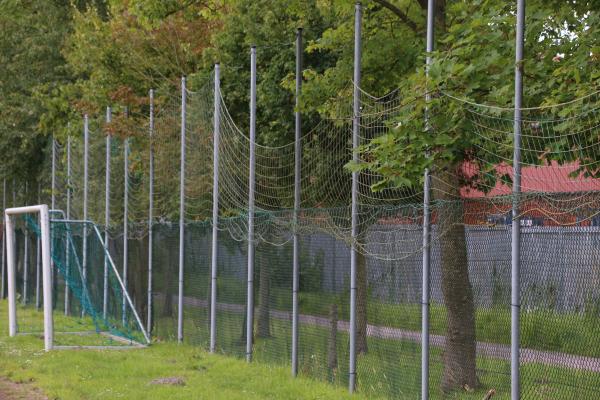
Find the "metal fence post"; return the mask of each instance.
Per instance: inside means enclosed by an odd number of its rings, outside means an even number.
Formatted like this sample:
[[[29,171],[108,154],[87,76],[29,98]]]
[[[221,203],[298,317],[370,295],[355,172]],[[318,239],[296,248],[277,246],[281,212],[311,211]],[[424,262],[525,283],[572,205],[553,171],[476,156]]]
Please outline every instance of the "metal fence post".
[[[110,193],[111,163],[111,136],[107,132],[105,140],[105,200],[104,243],[106,250],[104,257],[103,286],[103,316],[105,320],[107,316],[108,298],[108,275],[109,263],[107,255],[109,252],[109,236],[110,214]],[[105,120],[106,124],[110,124],[112,121],[112,108],[107,106]]]
[[[56,186],[56,142],[53,135],[52,140],[52,144],[51,167],[51,209],[54,210],[55,208]]]
[[[40,246],[41,242],[39,236],[40,235],[36,235],[36,272],[35,295],[35,306],[36,310],[39,310],[40,304],[40,284],[41,250]],[[41,204],[41,182],[38,182],[38,199],[37,204]],[[38,215],[39,224],[41,224],[41,219],[40,221]]]
[[[86,113],[84,116],[84,180],[83,207],[83,217],[84,221],[88,221],[88,180],[89,146],[89,118]],[[87,222],[84,222],[83,226],[82,251],[82,277],[84,286],[87,282],[87,249],[88,245],[87,236]]]
[[[12,337],[16,336],[18,330],[16,314],[16,270],[15,263],[16,259],[15,248],[15,239],[14,224],[12,218],[5,212],[5,231],[7,242],[7,272],[8,306],[9,332],[9,336]],[[14,193],[14,177],[13,179],[13,195]]]
[[[51,210],[55,210],[56,204],[56,152],[57,142],[55,139],[54,134],[52,137],[52,157],[51,164],[52,162],[51,173]],[[54,270],[54,264],[51,258],[51,266],[50,270],[52,286],[52,293],[54,293],[54,287],[56,284],[56,278]],[[65,285],[65,290],[67,290],[68,285]],[[65,301],[69,297],[65,296]],[[49,250],[52,252],[52,249]],[[70,125],[67,126],[70,127]]]
[[[299,264],[299,238],[298,234],[299,212],[301,204],[301,152],[302,147],[301,138],[301,128],[300,97],[302,85],[302,28],[298,28],[296,36],[296,71],[295,126],[295,155],[294,178],[294,215],[293,256],[293,276],[292,299],[292,376],[297,376],[298,372],[298,353],[299,313],[298,300],[300,267]]]
[[[220,104],[221,100],[220,93],[220,67],[218,63],[214,66],[214,111],[213,164],[213,197],[212,220],[212,232],[211,273],[210,322],[210,352],[214,354],[216,347],[216,318],[217,286],[217,267],[218,245],[218,221],[219,199],[219,156],[220,134],[220,111],[221,113]]]
[[[178,315],[178,335],[177,337],[180,344],[183,340],[183,314],[184,264],[185,218],[185,163],[186,141],[186,78],[182,76],[181,81],[181,135],[180,176],[180,204],[179,227],[179,260]]]
[[[431,181],[429,168],[424,170],[423,234],[422,265],[422,299],[421,303],[422,309],[421,372],[421,396],[422,400],[429,400],[429,371],[430,345],[429,341],[430,307],[430,273],[431,265],[430,261],[431,247],[431,217],[430,213],[431,191]],[[429,77],[429,67],[432,61],[431,54],[434,48],[435,0],[429,0],[427,12],[427,40],[426,49],[427,53],[426,60],[426,76]],[[426,109],[425,121],[427,132],[430,128],[429,123],[428,109]],[[430,100],[429,91],[427,91],[425,100],[428,104]]]
[[[0,298],[3,299],[5,298],[6,273],[6,235],[4,231],[2,234],[2,257],[1,264],[2,268],[1,279]],[[5,221],[4,212],[6,209],[6,177],[3,180],[3,195],[2,216],[3,226],[5,225]]]
[[[124,326],[126,323],[126,293],[128,281],[128,231],[129,183],[129,137],[126,137],[124,141],[124,198],[123,221],[123,277],[122,277],[124,289],[122,303],[122,322]],[[128,118],[128,109],[126,106],[125,111],[125,118]]]
[[[519,204],[521,191],[521,131],[523,83],[523,56],[525,21],[525,0],[517,0],[516,52],[515,57],[515,88],[514,111],[514,122],[513,187],[512,221],[511,266],[511,399],[516,400],[520,399],[520,374],[519,370],[520,352],[520,241],[520,232]]]
[[[148,335],[151,335],[152,327],[152,309],[153,304],[152,300],[153,286],[153,210],[154,204],[153,200],[154,194],[154,146],[153,142],[154,138],[154,90],[150,88],[149,95],[149,141],[149,200],[148,223],[148,287],[147,300],[148,304],[147,315],[147,329]]]
[[[356,246],[358,230],[358,172],[354,171],[352,174],[352,194],[351,217],[351,231],[352,241],[351,250],[350,305],[350,327],[349,360],[349,392],[354,393],[356,386],[356,328],[357,276],[357,250]],[[356,3],[355,10],[355,26],[354,67],[353,113],[353,123],[352,144],[353,150],[355,150],[359,147],[360,101],[361,59],[361,32],[362,8],[361,3]],[[353,151],[353,162],[358,162],[358,154]]]
[[[22,303],[27,305],[28,290],[28,278],[29,256],[29,231],[25,223],[24,232],[24,248],[23,271],[23,296]],[[30,205],[28,203],[28,182],[26,179],[25,183],[24,194],[24,206]]]
[[[255,152],[256,130],[256,46],[252,46],[251,51],[251,72],[250,95],[250,128],[249,171],[249,189],[248,212],[248,243],[247,266],[247,296],[246,357],[247,363],[252,361],[253,340],[254,292],[253,278],[254,280],[254,257],[255,249],[254,238],[255,176]]]
[[[67,188],[66,211],[66,217],[68,221],[71,217],[71,138],[70,134],[67,138]],[[65,295],[64,314],[67,315],[70,313],[69,300],[69,286],[67,283],[65,286]],[[65,259],[66,267],[66,278],[68,279],[70,268],[70,254],[68,245],[66,248],[66,255]]]

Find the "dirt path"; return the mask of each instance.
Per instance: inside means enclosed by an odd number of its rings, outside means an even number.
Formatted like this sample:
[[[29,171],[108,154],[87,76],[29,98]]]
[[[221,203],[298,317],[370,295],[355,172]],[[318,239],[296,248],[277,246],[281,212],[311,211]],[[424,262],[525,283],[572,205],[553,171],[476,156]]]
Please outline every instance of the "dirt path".
[[[0,377],[0,400],[49,400],[46,396],[42,394],[40,390],[36,388],[30,383],[16,383],[9,380],[3,377]]]

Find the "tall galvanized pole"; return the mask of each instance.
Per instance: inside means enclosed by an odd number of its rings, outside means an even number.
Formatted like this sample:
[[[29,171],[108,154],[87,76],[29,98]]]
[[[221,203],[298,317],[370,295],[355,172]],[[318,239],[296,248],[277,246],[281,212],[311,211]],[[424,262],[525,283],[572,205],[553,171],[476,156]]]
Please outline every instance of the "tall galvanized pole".
[[[423,230],[422,279],[422,329],[421,352],[421,399],[425,400],[429,399],[429,370],[430,346],[429,342],[430,304],[430,276],[431,264],[430,260],[431,248],[430,244],[431,236],[431,223],[430,212],[431,190],[431,181],[429,169],[425,169],[424,176]],[[428,0],[427,20],[426,61],[426,76],[429,77],[429,67],[432,61],[431,54],[434,48],[435,0]],[[428,110],[426,110],[426,128],[429,133],[430,129]],[[430,99],[429,89],[427,87],[426,99],[426,103],[429,103]]]
[[[6,271],[6,235],[4,231],[2,234],[2,258],[1,262],[2,268],[1,278],[0,299],[5,299]],[[6,209],[6,177],[3,180],[3,206],[2,216],[3,226],[5,225],[4,212]]]
[[[293,248],[293,294],[292,303],[292,376],[297,376],[298,372],[298,356],[299,312],[298,302],[299,282],[300,269],[299,260],[299,238],[298,234],[299,212],[301,201],[301,150],[302,146],[301,139],[301,128],[300,97],[302,85],[302,55],[303,51],[302,36],[302,28],[298,28],[296,36],[296,73],[295,126],[295,158],[294,181],[294,225]]]
[[[23,294],[22,303],[27,305],[28,290],[28,286],[29,248],[29,231],[25,224],[24,235],[24,248],[23,271]],[[24,205],[27,206],[29,205],[28,200],[28,182],[26,179],[25,183],[24,196]]]
[[[147,315],[147,331],[149,335],[151,335],[152,327],[152,320],[153,304],[152,300],[153,286],[153,212],[154,204],[153,200],[154,194],[154,146],[153,142],[154,138],[154,91],[152,88],[149,92],[149,104],[150,108],[149,113],[149,168],[149,199],[148,222],[148,287],[147,300],[148,304]]]
[[[7,241],[7,278],[8,300],[9,337],[15,337],[18,329],[17,325],[16,310],[16,269],[15,264],[16,260],[15,247],[15,236],[13,219],[5,213],[5,233]],[[13,192],[14,190],[14,178],[13,180]]]
[[[83,218],[84,222],[83,227],[83,234],[82,243],[83,247],[82,254],[82,273],[83,283],[87,284],[87,249],[88,245],[87,234],[88,206],[88,174],[89,152],[89,118],[86,113],[84,116],[84,170],[83,211]]]
[[[217,268],[218,246],[218,221],[219,199],[219,157],[220,135],[220,114],[221,110],[220,83],[220,65],[217,63],[214,70],[214,112],[213,155],[213,197],[212,220],[212,241],[211,264],[211,287],[210,310],[210,352],[214,353],[216,349],[216,314],[217,292]]]
[[[107,316],[108,300],[108,281],[109,261],[107,255],[109,252],[109,237],[110,215],[110,193],[111,163],[111,136],[107,133],[105,140],[105,205],[104,238],[104,243],[106,250],[104,258],[103,291],[103,317],[105,320]],[[112,121],[112,112],[111,107],[107,107],[106,110],[105,122],[109,125]]]
[[[56,142],[53,136],[52,140],[51,171],[51,209],[55,211],[56,184]]]
[[[352,394],[356,387],[356,346],[357,324],[356,310],[357,298],[357,250],[356,246],[358,238],[358,172],[354,171],[352,174],[352,183],[351,226],[351,231],[352,241],[351,250],[350,305],[350,320],[349,377],[349,390]],[[358,162],[358,155],[355,151],[359,145],[360,113],[360,94],[361,72],[361,41],[362,7],[358,2],[355,7],[355,37],[354,60],[354,79],[353,102],[353,131],[352,135],[353,161]]]
[[[252,361],[253,340],[254,294],[254,256],[255,250],[254,235],[255,179],[255,152],[256,128],[256,46],[252,46],[251,51],[251,73],[250,96],[250,119],[249,184],[248,217],[248,238],[247,271],[247,296],[246,357],[247,363]]]
[[[52,161],[51,174],[51,210],[54,210],[56,206],[56,168],[57,164],[56,155],[56,151],[57,143],[53,135],[52,137],[52,158],[51,163]],[[51,263],[52,263],[50,271],[51,275],[51,280],[53,287],[53,289],[56,284],[56,277],[54,271],[54,264],[51,258]],[[65,285],[65,290],[68,290],[68,285]],[[65,300],[69,297],[65,297]],[[54,293],[54,290],[51,291]],[[52,252],[52,248],[50,251]],[[70,127],[70,125],[67,126]]]
[[[124,199],[123,222],[123,277],[122,277],[124,289],[122,303],[122,322],[124,326],[126,323],[126,308],[127,304],[126,299],[126,293],[128,281],[128,226],[129,196],[129,138],[127,137],[124,141]],[[128,118],[128,109],[126,106],[125,111],[125,118]]]
[[[71,217],[71,138],[70,134],[67,138],[67,188],[66,211],[66,217],[68,221]],[[69,286],[67,283],[65,286],[65,293],[64,314],[67,315],[70,313],[69,300]],[[66,246],[66,255],[65,259],[66,265],[66,275],[67,281],[69,277],[70,265],[70,253],[68,243]]]
[[[178,311],[178,341],[180,344],[183,340],[183,316],[184,262],[185,229],[184,225],[185,221],[185,164],[186,142],[186,78],[182,76],[181,81],[181,150],[180,161],[180,191],[179,242],[179,278]]]
[[[514,111],[514,144],[513,167],[514,174],[513,185],[512,226],[511,283],[511,399],[516,400],[520,399],[520,374],[519,370],[520,352],[520,248],[521,244],[520,237],[520,229],[519,206],[521,191],[521,131],[523,84],[523,56],[525,21],[525,0],[517,0],[516,52],[515,57],[515,88]]]
[[[35,294],[35,307],[38,311],[40,307],[40,283],[41,261],[41,249],[40,245],[41,243],[39,235],[36,235],[36,271]],[[38,182],[38,197],[37,204],[41,204],[41,182]],[[39,223],[41,227],[41,221],[38,216]]]

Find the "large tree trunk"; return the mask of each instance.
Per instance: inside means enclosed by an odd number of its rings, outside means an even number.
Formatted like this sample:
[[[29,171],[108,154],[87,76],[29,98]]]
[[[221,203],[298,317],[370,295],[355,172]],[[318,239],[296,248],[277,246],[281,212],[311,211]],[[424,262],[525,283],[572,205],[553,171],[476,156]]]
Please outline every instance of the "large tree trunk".
[[[476,374],[476,347],[475,316],[473,292],[469,277],[465,231],[464,225],[463,204],[460,198],[458,179],[454,176],[444,176],[446,183],[438,179],[432,179],[432,186],[437,200],[449,201],[436,210],[436,221],[441,250],[442,278],[442,290],[447,313],[446,344],[443,357],[444,361],[444,368],[442,380],[442,388],[444,392],[462,388],[466,385],[475,389],[479,383]]]
[[[437,210],[436,223],[440,241],[442,272],[442,290],[447,312],[447,320],[446,343],[444,353],[444,368],[442,380],[442,390],[446,392],[463,388],[467,385],[472,388],[476,388],[479,384],[476,372],[476,345],[475,314],[473,292],[469,277],[467,254],[467,247],[464,224],[464,212],[463,205],[460,195],[460,182],[458,178],[458,167],[450,168],[451,173],[443,176],[437,176],[432,179],[433,196],[438,200],[445,200],[450,201]],[[446,0],[437,0],[435,13],[438,26],[442,31],[446,31]],[[428,2],[424,0],[418,0],[423,10],[427,10]]]

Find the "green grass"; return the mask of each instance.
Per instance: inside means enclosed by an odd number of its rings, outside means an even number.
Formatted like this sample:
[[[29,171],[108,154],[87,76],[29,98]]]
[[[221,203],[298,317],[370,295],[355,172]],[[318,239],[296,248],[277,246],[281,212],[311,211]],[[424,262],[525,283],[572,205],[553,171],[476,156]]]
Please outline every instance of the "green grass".
[[[42,390],[52,399],[144,399],[216,399],[362,399],[362,396],[349,396],[345,390],[306,378],[291,379],[288,368],[258,363],[249,366],[243,361],[234,358],[208,354],[199,347],[187,344],[159,343],[144,349],[117,351],[83,350],[58,350],[47,353],[43,352],[43,339],[38,335],[20,335],[14,338],[7,338],[7,303],[0,300],[0,374],[16,382],[31,382]],[[151,385],[152,380],[165,377],[180,377],[186,380],[186,386]],[[30,321],[32,328],[41,319],[36,312],[26,308],[19,313],[19,322]]]
[[[379,396],[396,399],[418,399],[420,394],[420,365],[421,349],[417,342],[368,338],[369,353],[358,357],[358,390],[370,398]],[[539,400],[558,399],[585,399],[600,398],[600,374],[573,370],[533,363],[524,363],[521,367],[523,399]],[[299,368],[302,374],[343,387],[347,386],[348,366],[348,335],[338,331],[337,353],[338,369],[332,372],[327,366],[328,330],[325,328],[301,324],[299,350]],[[443,370],[442,351],[432,346],[430,362],[431,366],[430,389],[432,399],[454,399],[481,400],[487,391],[493,388],[498,392],[493,399],[510,399],[510,365],[507,360],[478,356],[477,368],[482,387],[472,393],[461,391],[443,397],[440,388]],[[260,364],[279,365],[289,368],[291,349],[291,322],[271,318],[271,338],[256,338],[254,350],[254,360]],[[220,352],[240,358],[245,352],[244,344],[240,339],[244,322],[243,314],[219,310],[217,321],[218,345]],[[208,335],[208,326],[206,320],[206,309],[188,307],[184,310],[185,320],[184,336],[189,342],[204,345]],[[173,318],[163,318],[156,322],[166,337],[173,337],[176,327]]]
[[[203,399],[238,398],[309,399],[350,398],[346,393],[348,366],[348,335],[338,331],[337,355],[338,368],[332,371],[327,367],[328,329],[302,324],[300,330],[300,371],[303,378],[296,380],[289,379],[291,322],[271,319],[271,338],[256,338],[253,365],[249,366],[242,360],[245,344],[240,340],[244,318],[241,313],[218,311],[218,349],[223,355],[211,355],[202,350],[209,335],[205,309],[190,307],[185,309],[185,344],[179,345],[172,342],[160,342],[147,349],[118,351],[80,350],[44,352],[40,334],[6,338],[6,302],[0,302],[0,373],[16,381],[32,381],[52,398],[69,399],[99,399],[103,398],[146,399],[151,390],[152,399],[186,398]],[[358,397],[375,398],[418,399],[420,391],[420,345],[416,342],[368,338],[369,352],[358,357]],[[530,363],[522,365],[522,398],[530,400],[599,398],[600,390],[600,374]],[[478,356],[477,367],[482,386],[474,392],[459,391],[445,396],[439,391],[443,365],[441,349],[433,347],[431,353],[431,368],[430,389],[432,399],[449,399],[481,400],[489,388],[498,391],[494,399],[510,399],[510,367],[508,361]],[[163,340],[172,339],[175,328],[174,319],[163,316],[156,322]],[[186,386],[178,387],[149,385],[154,378],[180,376],[186,380]],[[19,322],[41,327],[41,314],[28,309],[20,309]],[[56,314],[57,325],[80,329],[86,327],[85,320],[67,318]],[[76,342],[81,338],[70,335],[69,339]]]

